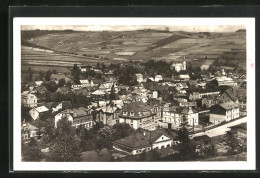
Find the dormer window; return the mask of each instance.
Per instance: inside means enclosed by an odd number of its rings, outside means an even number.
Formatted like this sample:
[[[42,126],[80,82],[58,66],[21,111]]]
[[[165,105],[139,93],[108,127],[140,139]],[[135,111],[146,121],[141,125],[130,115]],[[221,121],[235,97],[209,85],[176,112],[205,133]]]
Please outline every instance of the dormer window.
[[[134,112],[130,112],[130,116],[134,116]]]
[[[127,112],[125,111],[124,110],[123,115],[127,115]]]

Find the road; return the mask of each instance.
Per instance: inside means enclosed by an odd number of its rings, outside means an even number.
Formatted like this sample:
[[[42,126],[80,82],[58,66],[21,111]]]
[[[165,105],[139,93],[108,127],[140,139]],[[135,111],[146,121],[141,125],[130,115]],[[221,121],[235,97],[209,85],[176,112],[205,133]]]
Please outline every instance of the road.
[[[227,127],[229,127],[237,125],[243,123],[247,122],[247,117],[244,117],[240,119],[234,121],[218,127],[214,128],[210,130],[205,131],[207,132],[202,132],[194,134],[193,133],[193,137],[195,136],[208,135],[209,137],[213,137],[221,135],[223,135],[228,131],[231,129]]]

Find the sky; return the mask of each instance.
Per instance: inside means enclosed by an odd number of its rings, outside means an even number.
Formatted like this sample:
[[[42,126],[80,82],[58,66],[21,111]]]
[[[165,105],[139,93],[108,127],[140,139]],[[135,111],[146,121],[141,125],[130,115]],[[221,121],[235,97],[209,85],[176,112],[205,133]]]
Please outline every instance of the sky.
[[[178,31],[199,32],[233,32],[239,29],[245,29],[245,25],[174,25],[170,26],[158,25],[148,25],[150,26],[144,25],[23,25],[21,29],[24,30],[33,30],[37,29],[44,30],[64,30],[85,31],[104,31],[102,30],[109,31],[127,31],[145,29],[151,29],[164,30],[168,27],[170,31]]]

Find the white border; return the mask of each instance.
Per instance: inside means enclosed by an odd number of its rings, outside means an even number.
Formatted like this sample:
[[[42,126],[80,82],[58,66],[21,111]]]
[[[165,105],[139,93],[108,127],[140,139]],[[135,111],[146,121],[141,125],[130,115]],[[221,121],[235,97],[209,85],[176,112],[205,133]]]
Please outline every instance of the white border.
[[[85,171],[94,170],[163,170],[255,170],[255,109],[255,67],[251,67],[251,63],[255,63],[255,18],[20,18],[17,17],[13,19],[13,92],[13,145],[13,167],[15,171],[36,170],[34,171],[51,170],[55,171],[64,170],[81,170]],[[247,32],[247,87],[247,115],[248,120],[247,125],[248,128],[247,133],[247,149],[247,161],[243,162],[162,162],[92,162],[21,162],[21,137],[20,133],[21,119],[21,110],[20,106],[21,100],[21,33],[21,25],[245,25]]]

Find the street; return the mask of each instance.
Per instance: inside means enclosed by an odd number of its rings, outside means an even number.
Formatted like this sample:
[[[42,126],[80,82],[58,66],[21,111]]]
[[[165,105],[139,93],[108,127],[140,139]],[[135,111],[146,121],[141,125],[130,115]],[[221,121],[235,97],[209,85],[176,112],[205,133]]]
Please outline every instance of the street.
[[[193,133],[193,137],[195,136],[208,135],[209,137],[213,137],[225,134],[226,132],[230,130],[231,129],[227,127],[229,127],[237,125],[242,123],[247,122],[247,118],[246,116],[242,118],[232,122],[226,124],[212,129],[210,130],[205,131],[207,132],[202,132],[194,134]]]

